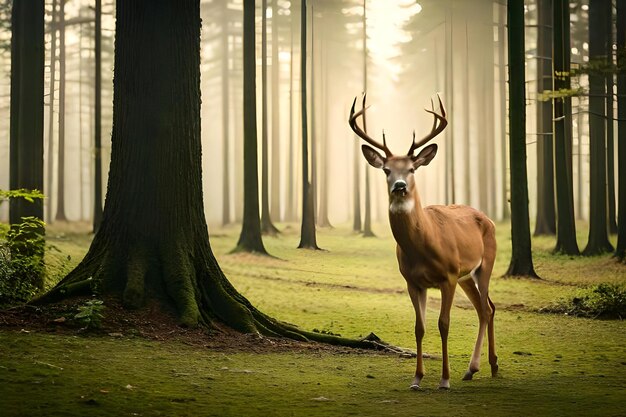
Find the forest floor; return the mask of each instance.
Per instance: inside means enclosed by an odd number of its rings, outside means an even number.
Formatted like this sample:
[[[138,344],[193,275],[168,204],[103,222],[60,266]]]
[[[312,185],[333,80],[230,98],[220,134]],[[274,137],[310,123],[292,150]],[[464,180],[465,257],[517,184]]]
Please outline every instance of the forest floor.
[[[502,279],[510,257],[509,225],[498,226],[499,251],[490,289],[497,311],[495,322],[500,371],[498,378],[491,378],[484,352],[482,369],[472,381],[462,381],[476,337],[477,317],[466,296],[458,290],[452,313],[449,346],[452,378],[450,391],[437,390],[441,365],[438,326],[439,292],[429,291],[424,349],[433,357],[426,360],[426,374],[421,392],[409,391],[415,359],[394,355],[220,333],[218,337],[199,330],[182,329],[152,309],[127,316],[117,314],[113,301],[105,300],[103,329],[88,333],[52,320],[67,316],[69,305],[30,314],[6,313],[0,316],[0,416],[72,416],[95,415],[129,416],[356,415],[493,416],[626,415],[626,322],[618,320],[594,320],[537,312],[590,284],[626,282],[626,267],[608,256],[585,258],[552,255],[553,238],[533,239],[535,267],[542,280]],[[282,235],[264,240],[272,257],[228,253],[236,244],[239,227],[210,228],[212,248],[225,273],[238,290],[265,313],[307,329],[357,338],[372,332],[391,344],[414,349],[414,313],[395,259],[395,245],[386,224],[375,225],[376,238],[364,238],[343,227],[318,231],[318,243],[325,251],[298,250],[298,225],[281,225]],[[51,225],[47,238],[69,262],[48,262],[62,271],[74,266],[86,252],[91,238],[80,225]],[[579,227],[581,247],[586,237],[584,227]]]

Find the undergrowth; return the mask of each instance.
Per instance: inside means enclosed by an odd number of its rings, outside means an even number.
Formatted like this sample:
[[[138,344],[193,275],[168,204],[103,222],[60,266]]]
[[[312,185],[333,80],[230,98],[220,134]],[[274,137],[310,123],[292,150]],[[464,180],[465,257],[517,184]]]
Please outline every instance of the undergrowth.
[[[613,319],[622,319],[626,317],[626,285],[620,284],[603,283],[584,289],[578,290],[573,296],[559,300],[552,304],[539,310],[541,312],[563,314],[578,317]]]

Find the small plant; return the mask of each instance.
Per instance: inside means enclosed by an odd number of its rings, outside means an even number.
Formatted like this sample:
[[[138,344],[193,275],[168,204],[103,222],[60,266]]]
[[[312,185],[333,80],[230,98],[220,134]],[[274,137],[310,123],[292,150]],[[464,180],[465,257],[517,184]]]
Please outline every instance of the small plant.
[[[102,320],[104,316],[103,312],[105,308],[103,300],[92,299],[87,301],[82,305],[78,307],[78,313],[74,315],[74,319],[85,328],[92,330],[101,328]]]
[[[622,319],[626,317],[626,286],[614,284],[603,283],[586,289],[580,290],[572,297],[568,299],[558,301],[553,305],[540,309],[541,312],[566,314],[578,317],[613,319]]]

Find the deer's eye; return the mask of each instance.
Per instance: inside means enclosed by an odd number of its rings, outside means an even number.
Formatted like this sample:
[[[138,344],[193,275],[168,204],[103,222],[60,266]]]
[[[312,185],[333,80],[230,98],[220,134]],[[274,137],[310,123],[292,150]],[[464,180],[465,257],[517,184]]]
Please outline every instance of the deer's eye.
[[[389,176],[391,172],[390,169],[387,168],[383,168],[384,173],[388,176],[388,174]]]
[[[414,168],[410,168],[409,171],[412,175],[415,171],[415,169]]]

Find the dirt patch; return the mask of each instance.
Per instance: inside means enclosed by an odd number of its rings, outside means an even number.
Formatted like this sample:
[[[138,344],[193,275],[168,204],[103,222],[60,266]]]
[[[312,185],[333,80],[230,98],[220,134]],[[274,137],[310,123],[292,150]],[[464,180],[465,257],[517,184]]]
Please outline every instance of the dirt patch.
[[[242,334],[218,323],[213,324],[210,328],[203,327],[191,328],[181,327],[169,313],[155,303],[139,310],[126,310],[116,299],[105,299],[102,323],[98,329],[85,329],[74,318],[78,311],[78,307],[88,300],[87,298],[67,300],[63,302],[42,306],[24,305],[0,311],[0,329],[13,330],[23,332],[41,332],[76,335],[86,337],[139,338],[167,342],[179,342],[187,345],[221,351],[264,353],[277,352],[327,352],[337,354],[390,354],[390,352],[375,351],[336,346],[311,342],[301,342],[288,339],[268,337],[255,334]]]

